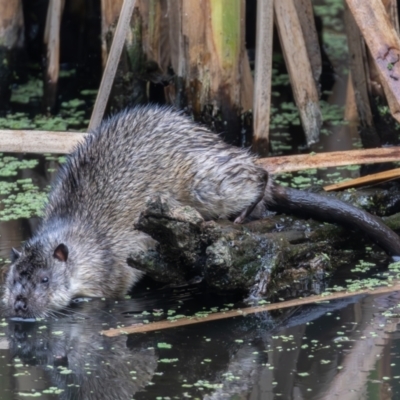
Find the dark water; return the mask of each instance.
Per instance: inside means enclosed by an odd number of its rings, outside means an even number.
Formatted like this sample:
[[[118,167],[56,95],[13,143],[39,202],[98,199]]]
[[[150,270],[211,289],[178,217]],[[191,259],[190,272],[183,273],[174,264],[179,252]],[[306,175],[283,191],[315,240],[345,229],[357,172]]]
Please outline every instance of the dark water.
[[[199,311],[235,307],[237,299],[213,295],[196,286],[176,288],[150,289],[142,285],[132,299],[118,301],[97,299],[74,304],[68,313],[58,319],[32,322],[0,320],[0,399],[18,399],[28,397],[39,397],[43,399],[246,399],[379,399],[398,398],[400,390],[399,294],[375,296],[364,296],[290,309],[283,312],[265,313],[194,325],[188,327],[110,338],[99,333],[105,329],[164,319],[174,315],[192,315]],[[3,235],[0,250],[1,256],[5,256],[11,246],[17,246],[31,228],[28,221],[1,222],[2,232],[9,232],[8,238]],[[352,275],[351,271],[342,271],[331,283],[342,283]],[[377,272],[386,270],[382,266]]]
[[[192,315],[199,311],[235,307],[238,299],[217,297],[198,287],[147,290],[145,285],[130,299],[118,302],[98,299],[74,305],[70,312],[56,320],[28,322],[0,320],[0,400],[31,398],[52,399],[135,399],[139,400],[196,399],[218,400],[311,399],[379,400],[400,398],[400,321],[399,294],[363,296],[289,309],[282,312],[263,313],[150,333],[110,338],[101,335],[100,331],[119,326],[168,318],[172,315]],[[324,28],[324,50],[328,52],[334,73],[327,64],[324,73],[336,81],[324,97],[328,103],[343,107],[350,124],[339,124],[335,115],[324,114],[326,132],[311,150],[316,151],[344,150],[360,145],[361,140],[347,98],[346,50],[341,44],[346,42],[341,25],[341,10],[333,18],[328,11],[337,1],[314,0],[314,5],[328,4],[321,17]],[[11,247],[18,247],[36,226],[37,218],[0,222],[0,258],[7,259]],[[311,151],[298,142],[303,140],[300,125],[283,130],[276,121],[271,133],[271,152],[277,154]],[[44,188],[52,174],[46,165],[41,172],[22,171],[17,178],[30,178],[40,188]],[[284,115],[285,93],[281,91],[272,100],[278,116]],[[75,94],[65,94],[67,88],[60,88],[60,99],[70,100],[79,90],[68,82],[68,90]],[[342,270],[329,284],[344,283],[346,278],[354,277],[354,273],[344,274]],[[318,170],[316,179],[326,181],[332,170]],[[37,112],[31,101],[24,110],[13,105],[15,111]],[[354,177],[354,170],[342,171],[342,177]],[[373,272],[387,271],[383,265]],[[397,143],[400,138],[396,137],[390,143]],[[42,53],[36,49],[37,58]]]
[[[10,399],[35,396],[45,399],[249,399],[374,399],[397,398],[400,393],[398,382],[400,378],[398,318],[399,294],[361,297],[293,309],[281,314],[271,315],[266,313],[156,332],[111,338],[100,335],[100,330],[165,317],[174,310],[178,313],[186,314],[205,307],[222,305],[223,299],[211,298],[192,288],[143,292],[133,299],[119,302],[96,300],[75,305],[70,315],[57,320],[33,322],[3,321],[0,332],[0,399]]]

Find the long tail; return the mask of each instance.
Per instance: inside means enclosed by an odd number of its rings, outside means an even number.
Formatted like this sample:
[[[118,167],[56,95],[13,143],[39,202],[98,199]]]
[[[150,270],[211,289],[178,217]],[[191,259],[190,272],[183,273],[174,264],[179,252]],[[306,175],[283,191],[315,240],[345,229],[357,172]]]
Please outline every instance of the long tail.
[[[357,228],[363,232],[374,241],[388,253],[393,256],[400,256],[400,238],[397,234],[384,224],[380,218],[372,215],[365,211],[355,207],[333,197],[321,195],[310,192],[297,190],[280,186],[276,184],[273,184],[268,187],[266,194],[265,201],[269,209],[275,211],[293,214],[302,217],[310,217],[321,221],[338,223],[349,228]]]

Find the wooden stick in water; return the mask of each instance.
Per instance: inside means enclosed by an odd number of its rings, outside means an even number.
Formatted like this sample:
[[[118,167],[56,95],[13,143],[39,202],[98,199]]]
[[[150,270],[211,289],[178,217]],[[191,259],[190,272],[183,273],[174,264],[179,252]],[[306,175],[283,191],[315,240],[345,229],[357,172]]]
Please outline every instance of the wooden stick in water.
[[[186,317],[173,321],[160,321],[147,324],[137,324],[126,327],[101,331],[100,334],[110,337],[115,337],[120,335],[136,333],[141,333],[191,325],[205,322],[214,321],[262,312],[275,310],[320,302],[323,302],[350,297],[358,295],[372,295],[388,293],[400,290],[400,281],[395,281],[389,286],[380,287],[373,289],[365,289],[353,292],[339,292],[326,295],[318,295],[276,303],[265,305],[245,308],[221,312],[212,313],[204,317]]]

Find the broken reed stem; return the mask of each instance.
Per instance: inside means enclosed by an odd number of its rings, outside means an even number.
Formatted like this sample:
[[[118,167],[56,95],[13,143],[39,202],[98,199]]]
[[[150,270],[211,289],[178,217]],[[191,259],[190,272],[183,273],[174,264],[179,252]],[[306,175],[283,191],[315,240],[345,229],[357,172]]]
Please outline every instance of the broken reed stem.
[[[319,141],[319,135],[322,122],[322,116],[319,103],[319,96],[309,56],[307,52],[306,40],[302,29],[300,19],[295,4],[295,0],[280,0],[274,2],[275,20],[285,62],[289,75],[294,97],[298,110],[307,141],[308,146]]]
[[[100,334],[110,337],[114,337],[126,334],[141,333],[185,326],[206,322],[219,320],[241,316],[244,316],[261,312],[276,310],[327,301],[346,298],[358,295],[374,295],[394,292],[400,290],[400,282],[396,281],[390,286],[379,287],[375,289],[365,289],[353,292],[339,292],[326,295],[318,295],[276,303],[265,305],[245,308],[221,312],[217,312],[203,317],[187,317],[179,319],[175,321],[160,321],[147,324],[137,324],[126,327],[106,330],[100,332]]]
[[[400,145],[399,147],[383,148],[356,150],[328,152],[324,153],[271,157],[258,159],[256,163],[263,167],[272,174],[298,171],[306,169],[334,167],[351,165],[375,163],[394,162],[400,160]]]
[[[71,152],[79,142],[83,141],[87,134],[78,132],[45,131],[27,130],[0,130],[0,152],[19,153],[36,153],[41,154],[46,153],[63,154],[67,154]]]
[[[127,34],[129,28],[132,15],[136,0],[124,0],[109,54],[96,100],[89,125],[89,130],[95,129],[101,122],[106,108],[113,83]]]
[[[362,186],[384,182],[400,178],[400,168],[396,168],[391,170],[378,173],[372,174],[366,176],[353,179],[342,182],[329,185],[325,186],[323,190],[328,191],[340,190],[349,188],[353,187]]]
[[[58,81],[59,77],[60,60],[60,32],[61,22],[65,1],[63,0],[50,0],[48,6],[44,37],[44,43],[46,47],[47,55],[46,63],[47,63],[44,81],[43,108],[46,113],[53,109],[56,101]]]

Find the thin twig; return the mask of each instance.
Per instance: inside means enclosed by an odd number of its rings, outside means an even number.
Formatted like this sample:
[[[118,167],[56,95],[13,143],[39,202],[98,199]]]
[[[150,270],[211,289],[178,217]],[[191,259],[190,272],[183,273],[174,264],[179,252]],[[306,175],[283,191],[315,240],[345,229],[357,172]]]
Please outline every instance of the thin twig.
[[[89,125],[89,130],[96,128],[100,123],[103,117],[104,113],[109,97],[114,80],[118,65],[129,27],[133,11],[135,4],[135,0],[124,0],[122,7],[120,16],[118,20],[117,26],[102,79]]]
[[[379,287],[374,289],[365,289],[353,292],[339,292],[326,295],[318,295],[276,303],[221,312],[212,313],[204,317],[187,317],[172,321],[160,321],[147,324],[137,324],[126,327],[101,331],[101,334],[109,337],[113,337],[126,334],[141,333],[191,325],[206,322],[219,320],[263,312],[281,309],[303,305],[345,298],[359,295],[372,294],[372,295],[388,293],[400,290],[400,282],[396,281],[390,286]]]

